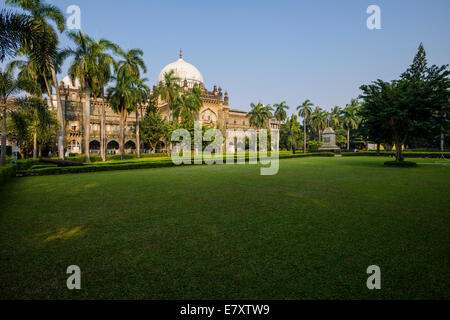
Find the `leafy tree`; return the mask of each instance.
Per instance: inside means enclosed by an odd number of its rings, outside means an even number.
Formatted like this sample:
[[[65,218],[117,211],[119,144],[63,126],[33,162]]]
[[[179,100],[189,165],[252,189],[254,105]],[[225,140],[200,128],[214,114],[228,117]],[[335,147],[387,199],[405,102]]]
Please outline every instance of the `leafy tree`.
[[[274,114],[275,118],[280,122],[284,122],[285,121],[287,117],[286,110],[290,109],[289,108],[289,106],[287,106],[285,101],[283,101],[277,104],[274,104],[275,111]]]
[[[449,91],[450,85],[448,65],[427,67],[423,47],[421,46],[412,64],[406,72],[402,74],[401,79],[390,82],[385,82],[379,79],[371,84],[359,87],[364,92],[361,96],[364,102],[360,113],[364,119],[364,125],[370,138],[384,139],[388,142],[393,141],[396,146],[396,162],[403,162],[402,147],[409,139],[430,134],[433,129],[434,121],[436,114],[441,114],[449,111]],[[382,135],[376,132],[380,130]]]
[[[272,109],[270,105],[263,105],[260,101],[258,104],[250,103],[251,111],[247,113],[247,116],[251,118],[249,120],[250,126],[260,129],[263,128],[267,126],[267,122],[272,116],[272,112],[271,114]]]
[[[34,82],[24,79],[16,78],[14,75],[16,63],[10,63],[2,69],[0,69],[0,103],[2,115],[1,152],[0,165],[6,165],[6,134],[7,112],[8,107],[10,107],[11,103],[8,98],[14,94],[24,89],[27,89],[31,91],[34,86]]]
[[[161,114],[157,111],[149,111],[143,119],[140,124],[142,139],[151,145],[152,150],[154,154],[158,143],[163,141],[168,138],[171,127],[169,123],[162,118]]]
[[[287,147],[290,150],[295,154],[295,151],[301,143],[302,135],[300,127],[300,123],[298,122],[297,115],[294,114],[286,120],[285,124],[281,125],[280,139]]]
[[[306,129],[308,121],[308,119],[312,113],[312,109],[311,108],[314,104],[308,99],[307,98],[302,104],[297,107],[298,115],[303,118],[303,128],[304,132],[303,133],[304,138],[303,153],[307,152],[307,138]]]
[[[34,31],[37,36],[30,39],[22,44],[22,48],[37,65],[45,65],[52,78],[53,85],[56,91],[56,96],[58,119],[60,125],[60,129],[58,137],[58,141],[59,157],[64,158],[64,122],[56,72],[58,61],[58,36],[56,32],[49,23],[50,21],[55,23],[59,32],[63,32],[65,28],[65,18],[61,11],[55,6],[47,4],[43,1],[39,0],[6,0],[6,3],[14,6],[19,7],[28,13]]]

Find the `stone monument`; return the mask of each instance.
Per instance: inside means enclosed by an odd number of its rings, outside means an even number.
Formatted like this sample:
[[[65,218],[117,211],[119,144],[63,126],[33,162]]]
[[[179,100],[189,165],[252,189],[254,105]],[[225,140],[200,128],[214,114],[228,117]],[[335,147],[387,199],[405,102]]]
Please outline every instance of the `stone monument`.
[[[327,127],[324,131],[322,135],[322,146],[317,149],[321,152],[332,152],[337,153],[339,154],[341,150],[336,144],[336,135],[334,131],[331,127]]]

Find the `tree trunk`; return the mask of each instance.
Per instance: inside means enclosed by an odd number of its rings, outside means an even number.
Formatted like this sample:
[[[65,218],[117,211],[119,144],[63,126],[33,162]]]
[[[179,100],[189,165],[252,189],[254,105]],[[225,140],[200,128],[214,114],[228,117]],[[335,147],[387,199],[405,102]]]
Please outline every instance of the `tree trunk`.
[[[397,140],[395,141],[396,153],[396,162],[402,162],[404,159],[402,153],[402,147],[403,143],[399,140]]]
[[[306,144],[307,140],[306,133],[306,117],[304,117],[304,122],[303,120],[304,124],[304,147],[303,152],[306,153]]]
[[[124,158],[124,113],[126,112],[124,109],[121,113],[120,118],[120,149],[119,151],[121,155],[121,160],[125,159]]]
[[[38,152],[38,158],[41,158],[42,156],[42,143],[39,143]]]
[[[85,103],[84,118],[85,122],[84,129],[84,134],[85,154],[85,162],[89,163],[90,161],[90,152],[89,148],[90,132],[90,91],[89,86],[86,86],[85,91]]]
[[[50,69],[52,76],[52,80],[54,83],[56,94],[57,112],[57,116],[60,126],[60,130],[58,134],[58,154],[61,159],[64,159],[64,120],[62,106],[59,89],[55,70],[54,69],[52,65],[49,69]]]
[[[6,115],[7,117],[6,108],[6,101],[4,101],[3,112],[2,122],[1,139],[1,156],[0,165],[5,165],[6,163]]]
[[[445,150],[445,136],[444,131],[441,125],[441,129],[440,144],[440,148],[441,152],[444,152]]]
[[[139,112],[137,107],[136,109],[136,154],[137,158],[140,158],[140,135],[139,118]]]
[[[376,152],[377,155],[380,155],[380,143],[377,143]]]
[[[48,97],[49,95],[50,105],[53,110],[54,108],[53,100],[52,98],[51,89],[49,85],[48,81],[45,75],[45,74],[44,72],[43,76],[45,84],[47,91]]]
[[[350,128],[348,128],[347,131],[347,151],[350,151]]]
[[[35,129],[33,133],[33,159],[37,159],[37,130]]]
[[[105,112],[104,97],[102,103],[101,112],[100,135],[100,145],[102,161],[105,162],[106,160],[105,139],[106,141],[105,132]]]

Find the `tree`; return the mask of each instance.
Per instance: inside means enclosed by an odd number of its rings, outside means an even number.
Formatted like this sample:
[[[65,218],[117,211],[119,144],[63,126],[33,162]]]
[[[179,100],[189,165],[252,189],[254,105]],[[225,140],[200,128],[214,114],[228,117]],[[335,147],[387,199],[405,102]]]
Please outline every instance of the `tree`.
[[[93,50],[95,53],[95,58],[97,67],[93,73],[94,74],[92,83],[93,94],[95,97],[99,97],[105,100],[105,88],[112,77],[111,67],[117,68],[114,58],[106,51],[111,50],[115,52],[118,50],[118,46],[109,41],[101,38],[99,41],[92,41]],[[106,156],[105,143],[106,139],[105,124],[105,104],[102,102],[100,113],[100,146],[102,161],[106,161]]]
[[[50,140],[50,139],[57,130],[57,120],[50,110],[48,110],[46,101],[40,97],[29,97],[21,99],[14,103],[17,107],[16,110],[12,112],[11,116],[13,120],[15,132],[22,144],[28,144],[32,145],[33,155],[34,159],[38,158],[38,148],[41,150],[42,145]]]
[[[271,114],[272,109],[270,105],[264,105],[260,102],[257,104],[251,103],[250,106],[251,107],[251,111],[247,113],[247,116],[251,118],[249,120],[250,126],[260,129],[266,127],[268,119],[269,120],[272,116],[272,112]]]
[[[0,12],[0,62],[3,62],[6,56],[12,56],[24,43],[29,42],[39,36],[34,24],[32,24],[29,17],[25,15],[12,12],[8,10],[2,9]]]
[[[56,25],[59,32],[63,32],[65,28],[65,18],[61,11],[55,6],[47,4],[43,1],[39,0],[6,0],[6,3],[12,5],[19,7],[29,14],[30,21],[37,36],[30,39],[22,44],[22,48],[30,57],[34,61],[39,65],[45,65],[51,75],[53,84],[55,88],[56,94],[58,120],[60,125],[60,129],[58,137],[58,150],[60,158],[64,158],[64,122],[62,110],[62,106],[56,73],[56,69],[58,53],[57,47],[58,43],[58,37],[56,32],[48,21],[53,21]]]
[[[1,150],[0,165],[6,165],[6,132],[7,110],[9,104],[8,99],[11,95],[19,92],[20,90],[32,87],[34,84],[27,80],[23,79],[17,79],[14,75],[16,63],[9,63],[4,69],[0,69],[0,98],[2,117],[1,146]]]
[[[313,104],[309,99],[306,99],[301,105],[297,107],[298,115],[303,118],[304,141],[303,152],[307,152],[307,137],[306,130],[307,120],[310,116],[312,112],[311,106],[312,108]]]
[[[135,110],[136,106],[138,103],[141,93],[138,88],[139,78],[134,75],[127,72],[123,72],[118,75],[115,86],[108,88],[107,93],[107,98],[114,112],[118,113],[120,116],[120,148],[121,158],[123,161],[124,155],[124,132],[127,116],[131,111]]]
[[[396,162],[403,161],[402,147],[408,139],[415,137],[426,135],[433,129],[433,117],[436,112],[442,109],[443,105],[448,107],[450,82],[448,77],[450,73],[446,66],[438,67],[427,68],[425,80],[409,80],[403,79],[390,82],[386,82],[378,80],[369,85],[364,85],[360,87],[363,93],[361,96],[364,102],[360,113],[364,119],[364,125],[368,133],[369,137],[380,137],[379,130],[383,133],[382,138],[391,140],[395,143],[396,149]]]
[[[316,107],[310,116],[310,126],[317,130],[318,136],[318,140],[321,141],[321,135],[326,126],[327,117],[327,113],[318,106],[316,106]]]
[[[164,74],[164,81],[158,84],[157,92],[161,99],[167,102],[170,111],[175,110],[179,107],[180,100],[179,99],[180,88],[179,84],[180,78],[175,76],[174,70],[170,70],[170,71]],[[177,118],[173,117],[174,121]]]
[[[184,93],[178,98],[178,102],[173,104],[172,105],[173,118],[176,119],[180,118],[182,122],[191,122],[195,120],[198,116],[199,112],[203,105],[203,100],[202,102],[201,95],[203,94],[203,90],[199,86],[194,86],[191,91]]]
[[[285,121],[287,116],[286,111],[287,110],[289,109],[289,106],[287,106],[285,101],[283,101],[277,104],[274,104],[275,111],[274,114],[275,118],[280,122],[281,122]]]
[[[359,124],[358,109],[359,103],[357,99],[351,99],[351,100],[350,104],[347,104],[345,108],[342,111],[342,122],[344,127],[347,131],[347,151],[351,150],[350,149],[350,130],[353,129],[357,129]]]
[[[288,144],[290,150],[295,154],[295,151],[297,148],[301,139],[301,133],[300,124],[297,119],[297,115],[293,114],[291,118],[286,121],[287,144]]]
[[[335,130],[341,127],[341,115],[342,111],[341,107],[337,106],[335,106],[332,110],[330,114],[330,121]]]
[[[162,118],[161,114],[157,111],[149,111],[146,115],[140,124],[142,137],[144,141],[148,142],[152,148],[152,152],[155,153],[157,145],[159,142],[163,141],[163,139],[168,137],[170,130],[170,124]]]

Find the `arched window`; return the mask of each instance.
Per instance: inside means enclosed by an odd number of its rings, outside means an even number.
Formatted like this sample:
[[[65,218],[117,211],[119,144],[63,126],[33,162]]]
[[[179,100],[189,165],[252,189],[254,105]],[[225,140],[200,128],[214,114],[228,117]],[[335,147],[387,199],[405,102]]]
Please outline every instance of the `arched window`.
[[[81,146],[79,142],[75,140],[73,140],[69,143],[68,148],[69,153],[81,153]]]

